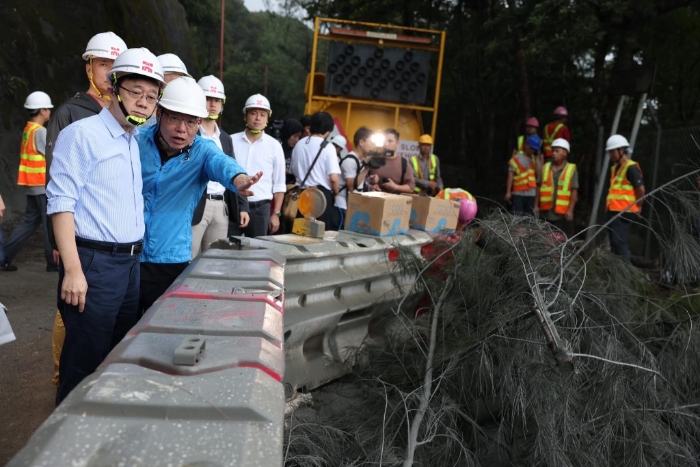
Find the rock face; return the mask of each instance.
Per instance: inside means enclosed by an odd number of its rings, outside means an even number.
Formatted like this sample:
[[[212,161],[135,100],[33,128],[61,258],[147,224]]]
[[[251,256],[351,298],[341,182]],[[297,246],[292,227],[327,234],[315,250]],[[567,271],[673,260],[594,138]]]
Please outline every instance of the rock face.
[[[184,62],[193,76],[199,76],[194,49],[183,6],[176,0],[145,0],[117,2],[80,2],[61,0],[42,0],[34,1],[4,0],[0,26],[0,191],[7,206],[8,219],[22,215],[25,194],[16,185],[21,132],[26,122],[26,113],[22,103],[30,92],[41,90],[50,94],[55,108],[78,91],[85,91],[88,86],[82,54],[89,39],[99,32],[112,31],[119,35],[129,47],[146,47],[157,55],[169,52],[177,54]]]

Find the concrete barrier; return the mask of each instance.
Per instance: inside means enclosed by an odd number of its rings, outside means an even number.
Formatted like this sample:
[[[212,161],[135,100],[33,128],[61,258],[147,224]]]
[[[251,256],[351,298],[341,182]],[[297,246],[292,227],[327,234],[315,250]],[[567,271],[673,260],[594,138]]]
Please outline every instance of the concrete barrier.
[[[402,273],[395,262],[397,247],[418,250],[432,238],[419,230],[392,237],[374,237],[345,231],[327,233],[323,240],[287,235],[264,237],[254,239],[236,238],[220,241],[211,249],[197,257],[94,373],[70,394],[7,466],[282,466],[284,401],[298,391],[312,389],[352,371],[352,351],[368,339],[382,337],[372,330],[410,289],[414,279]]]

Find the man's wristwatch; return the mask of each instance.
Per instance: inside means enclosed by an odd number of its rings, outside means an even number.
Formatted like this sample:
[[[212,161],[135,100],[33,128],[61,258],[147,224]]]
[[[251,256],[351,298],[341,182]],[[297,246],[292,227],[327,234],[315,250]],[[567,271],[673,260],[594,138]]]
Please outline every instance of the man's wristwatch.
[[[282,217],[281,216],[282,213],[280,211],[276,211],[272,213],[274,215],[278,217]]]

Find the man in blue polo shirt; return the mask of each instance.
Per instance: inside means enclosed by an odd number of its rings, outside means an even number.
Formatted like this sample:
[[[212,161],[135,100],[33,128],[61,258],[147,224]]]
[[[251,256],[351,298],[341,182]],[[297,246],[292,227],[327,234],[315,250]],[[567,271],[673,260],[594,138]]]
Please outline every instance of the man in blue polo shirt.
[[[144,228],[141,168],[136,127],[146,121],[153,112],[164,82],[162,68],[156,57],[145,48],[125,50],[115,61],[109,75],[112,83],[110,104],[97,115],[80,120],[66,127],[59,135],[53,153],[50,181],[47,188],[48,205],[47,212],[51,216],[61,261],[59,268],[58,305],[66,328],[66,336],[60,361],[59,391],[57,397],[59,403],[87,376],[95,370],[111,350],[136,322],[140,273],[139,264]]]

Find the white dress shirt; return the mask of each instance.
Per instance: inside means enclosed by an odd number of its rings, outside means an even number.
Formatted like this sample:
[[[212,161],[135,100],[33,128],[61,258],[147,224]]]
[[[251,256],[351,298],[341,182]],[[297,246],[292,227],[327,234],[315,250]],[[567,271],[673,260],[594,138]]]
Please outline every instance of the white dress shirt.
[[[200,136],[205,139],[212,140],[216,144],[219,149],[223,150],[220,139],[221,132],[217,124],[216,126],[216,130],[212,136],[200,125]],[[207,194],[216,195],[223,195],[225,192],[225,187],[219,183],[215,181],[210,180],[207,185]]]
[[[327,144],[319,156],[302,187],[301,183],[309,170],[314,160],[319,153],[320,146],[324,139],[319,136],[309,136],[300,139],[293,149],[290,168],[291,172],[295,175],[297,184],[302,188],[306,188],[320,185],[330,190],[332,189],[330,184],[329,177],[330,174],[341,174],[336,151],[333,144]]]
[[[260,179],[251,189],[255,195],[248,198],[249,202],[254,202],[273,199],[273,193],[286,193],[285,174],[285,163],[284,154],[281,144],[273,137],[264,133],[257,141],[251,142],[243,131],[232,135],[233,150],[237,161],[244,168],[248,174],[252,176],[262,170],[263,175]]]

